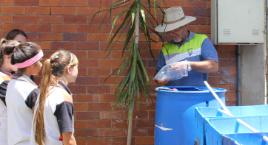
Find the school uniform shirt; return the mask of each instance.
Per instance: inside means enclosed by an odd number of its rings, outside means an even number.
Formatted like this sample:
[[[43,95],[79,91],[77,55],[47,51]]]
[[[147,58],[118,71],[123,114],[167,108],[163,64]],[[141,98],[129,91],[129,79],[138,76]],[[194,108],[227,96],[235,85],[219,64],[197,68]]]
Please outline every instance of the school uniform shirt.
[[[156,70],[157,72],[165,65],[186,60],[189,61],[200,61],[209,60],[213,61],[218,62],[218,55],[216,50],[212,43],[207,36],[203,34],[199,34],[192,32],[190,32],[190,33],[186,40],[181,44],[166,43],[162,49],[159,55],[157,62]],[[177,80],[175,80],[168,82],[167,86],[204,86],[204,81],[208,79],[208,73],[205,73],[194,70],[192,70],[188,72],[188,76]]]
[[[69,132],[74,133],[74,119],[73,115],[74,115],[73,103],[71,93],[68,87],[62,83],[61,82],[56,86],[50,86],[49,88],[48,95],[45,102],[44,109],[44,122],[45,134],[45,138],[44,140],[46,145],[63,145],[62,139],[62,133]],[[32,135],[32,144],[36,144],[34,139],[34,135]],[[40,101],[37,101],[36,108],[34,109],[38,109],[39,104],[37,103]],[[33,134],[35,133],[33,130]]]
[[[7,85],[9,81],[11,78],[10,76],[2,72],[0,72],[0,145],[6,145],[7,143],[7,112],[5,99],[6,97],[6,91]]]
[[[31,80],[29,76],[25,75],[11,79],[7,87],[6,99],[7,111],[7,120],[8,132],[7,130],[8,145],[29,145],[30,143],[31,128],[32,126],[33,114],[32,108],[34,107],[39,91],[36,84]]]

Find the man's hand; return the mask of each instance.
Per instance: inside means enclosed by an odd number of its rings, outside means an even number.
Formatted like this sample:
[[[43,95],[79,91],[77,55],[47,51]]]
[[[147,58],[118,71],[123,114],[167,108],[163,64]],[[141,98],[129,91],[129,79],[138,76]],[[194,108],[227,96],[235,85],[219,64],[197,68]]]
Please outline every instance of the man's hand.
[[[155,80],[155,82],[161,86],[167,85],[166,84],[170,81],[167,80]]]
[[[192,70],[191,69],[190,63],[187,61],[180,61],[182,62],[178,62],[171,64],[169,64],[160,69],[159,71],[154,78],[154,79],[158,84],[163,85],[167,84],[170,81],[172,81],[180,79],[183,77],[189,76],[188,75],[188,71]]]
[[[170,64],[171,68],[176,70],[183,71],[190,71],[191,70],[191,66],[189,61],[179,61],[181,62],[177,62]]]

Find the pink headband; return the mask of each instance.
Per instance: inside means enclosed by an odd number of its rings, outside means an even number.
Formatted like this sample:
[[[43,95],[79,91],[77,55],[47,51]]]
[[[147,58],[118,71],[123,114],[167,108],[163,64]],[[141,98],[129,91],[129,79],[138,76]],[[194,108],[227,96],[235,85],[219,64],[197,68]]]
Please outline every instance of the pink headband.
[[[18,63],[14,64],[15,67],[20,68],[25,68],[32,65],[38,61],[42,58],[44,54],[43,55],[43,51],[40,50],[38,54],[37,54],[33,57],[21,63]]]

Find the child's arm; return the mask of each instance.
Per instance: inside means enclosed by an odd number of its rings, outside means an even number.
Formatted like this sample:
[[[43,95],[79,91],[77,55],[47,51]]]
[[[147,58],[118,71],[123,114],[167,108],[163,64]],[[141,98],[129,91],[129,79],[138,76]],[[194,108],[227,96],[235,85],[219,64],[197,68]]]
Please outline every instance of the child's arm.
[[[76,142],[76,140],[72,132],[64,132],[66,133],[62,133],[63,141],[63,145],[77,145]]]

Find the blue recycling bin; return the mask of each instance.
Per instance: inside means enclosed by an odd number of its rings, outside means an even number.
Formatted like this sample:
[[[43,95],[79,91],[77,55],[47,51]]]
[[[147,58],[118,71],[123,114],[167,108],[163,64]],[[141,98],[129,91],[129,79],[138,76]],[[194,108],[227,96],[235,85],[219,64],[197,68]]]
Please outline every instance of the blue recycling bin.
[[[175,86],[170,86],[168,87],[160,87],[156,88],[157,93],[156,104],[155,129],[155,145],[193,145],[195,142],[194,138],[196,134],[196,130],[194,118],[195,114],[194,112],[196,107],[207,107],[211,106],[218,107],[220,106],[206,87],[199,87],[185,86],[181,87]],[[214,90],[220,98],[224,101],[224,97],[226,90],[221,88],[214,88]]]
[[[239,134],[231,134],[224,136],[223,137],[223,145],[268,145],[268,142],[265,140],[263,138],[264,134],[266,136],[268,136],[268,133],[241,133]]]
[[[195,119],[197,131],[197,135],[194,139],[199,141],[199,145],[205,145],[205,132],[204,127],[205,123],[205,119],[210,118],[230,118],[229,116],[225,114],[220,111],[220,108],[212,107],[197,107],[196,110],[195,115]],[[237,117],[262,116],[268,116],[268,105],[253,105],[249,106],[231,106],[227,107],[233,115]]]
[[[226,140],[226,136],[231,135],[237,135],[245,133],[252,133],[252,131],[243,125],[238,122],[236,118],[207,118],[205,124],[205,129],[206,145],[223,145],[224,140]],[[254,128],[261,132],[267,133],[268,131],[268,123],[267,125],[268,120],[268,116],[252,116],[248,117],[238,117],[247,123]],[[235,140],[239,138],[234,138],[235,143],[236,142],[237,144],[239,140],[237,140]],[[241,141],[246,141],[244,140],[240,140]],[[261,138],[262,136],[258,137]],[[247,139],[250,140],[250,139],[251,138]],[[254,139],[253,137],[252,140]],[[263,144],[258,144],[261,145]]]

